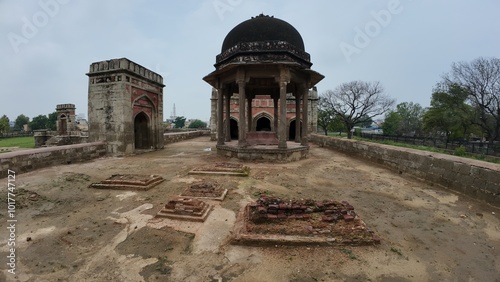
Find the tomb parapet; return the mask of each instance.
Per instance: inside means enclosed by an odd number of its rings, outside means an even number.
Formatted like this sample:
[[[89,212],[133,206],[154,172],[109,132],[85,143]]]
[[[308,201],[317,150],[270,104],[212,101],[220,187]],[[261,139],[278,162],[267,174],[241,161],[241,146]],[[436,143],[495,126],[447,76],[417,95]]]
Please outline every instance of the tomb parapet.
[[[118,59],[114,59],[96,62],[92,63],[87,74],[89,76],[96,76],[106,74],[111,72],[115,73],[118,71],[122,70],[127,73],[140,77],[163,86],[163,80],[162,76],[132,61],[126,58],[120,58]]]

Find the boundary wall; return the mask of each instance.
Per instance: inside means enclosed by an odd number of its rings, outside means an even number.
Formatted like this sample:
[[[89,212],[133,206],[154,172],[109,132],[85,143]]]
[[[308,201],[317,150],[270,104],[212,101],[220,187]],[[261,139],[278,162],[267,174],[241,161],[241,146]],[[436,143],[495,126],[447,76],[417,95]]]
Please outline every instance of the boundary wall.
[[[406,148],[392,146],[349,139],[324,136],[312,133],[309,137],[309,141],[322,147],[339,151],[349,155],[371,161],[387,167],[396,172],[408,174],[421,180],[438,184],[447,188],[486,202],[495,206],[500,206],[500,165],[492,163],[449,155]]]

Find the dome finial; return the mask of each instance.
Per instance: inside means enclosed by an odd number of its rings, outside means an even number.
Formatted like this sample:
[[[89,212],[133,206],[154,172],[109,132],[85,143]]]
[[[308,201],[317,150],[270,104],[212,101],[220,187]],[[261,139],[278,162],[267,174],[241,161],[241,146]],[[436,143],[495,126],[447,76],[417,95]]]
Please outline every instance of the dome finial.
[[[255,17],[250,17],[253,19],[254,18],[267,17],[274,18],[274,16],[264,15],[263,12],[261,13]]]

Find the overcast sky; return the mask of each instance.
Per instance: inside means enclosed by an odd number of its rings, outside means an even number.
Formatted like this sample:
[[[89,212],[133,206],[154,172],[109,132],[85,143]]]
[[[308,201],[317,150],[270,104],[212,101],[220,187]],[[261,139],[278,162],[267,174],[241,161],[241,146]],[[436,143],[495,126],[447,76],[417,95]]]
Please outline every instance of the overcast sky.
[[[201,79],[214,69],[215,57],[219,52],[224,38],[235,25],[261,13],[285,20],[295,27],[301,34],[313,64],[312,68],[326,76],[317,86],[319,93],[353,80],[380,81],[390,96],[400,102],[414,102],[428,108],[433,88],[453,62],[470,61],[478,57],[500,57],[500,0],[471,1],[467,0],[378,0],[368,1],[326,0],[322,1],[284,0],[269,1],[259,0],[185,0],[181,1],[105,0],[0,0],[0,48],[1,86],[0,115],[6,114],[13,121],[20,113],[30,117],[53,112],[57,104],[71,103],[76,105],[77,113],[87,114],[88,79],[86,75],[92,62],[125,57],[162,75],[164,79],[164,118],[170,117],[175,102],[177,115],[209,121],[211,87]]]

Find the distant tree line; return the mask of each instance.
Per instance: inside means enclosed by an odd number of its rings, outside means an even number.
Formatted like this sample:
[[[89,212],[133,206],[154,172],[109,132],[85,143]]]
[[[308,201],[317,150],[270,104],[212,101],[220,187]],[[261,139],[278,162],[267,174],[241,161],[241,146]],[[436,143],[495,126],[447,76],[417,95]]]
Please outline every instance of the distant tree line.
[[[30,121],[30,118],[22,114],[17,117],[14,122],[14,125],[11,129],[10,123],[10,119],[5,115],[0,116],[0,132],[3,133],[13,131],[23,131],[25,130],[24,126],[27,125],[29,130],[47,129],[52,130],[56,130],[57,115],[56,111],[47,115],[39,115],[35,117]]]
[[[395,101],[385,94],[383,88],[379,82],[369,82],[355,81],[342,84],[333,90],[327,90],[320,95],[318,114],[318,125],[326,135],[330,131],[339,132],[348,131],[348,138],[352,138],[352,129],[356,126],[364,127],[371,123],[373,118],[384,115],[380,125],[385,135],[406,136],[426,136],[450,139],[461,139],[468,140],[472,138],[484,139],[491,143],[495,141],[500,141],[500,59],[494,58],[478,58],[470,62],[460,62],[452,64],[451,69],[434,88],[429,108],[423,108],[419,103],[403,102],[394,106]]]

